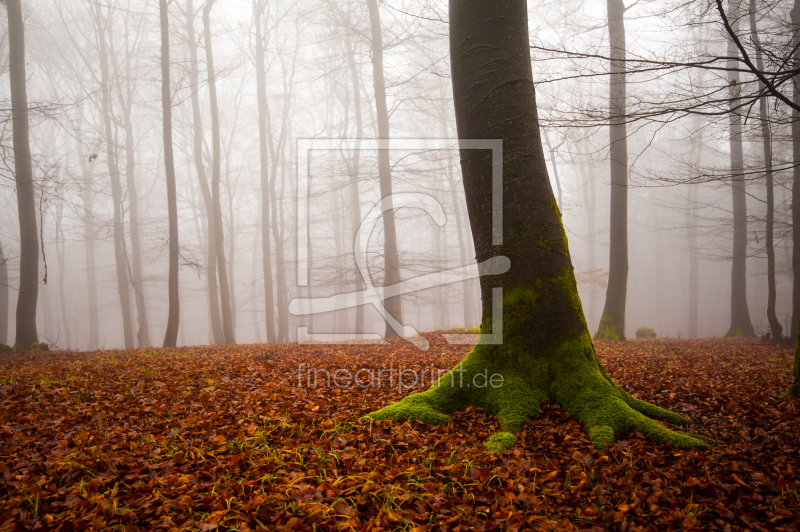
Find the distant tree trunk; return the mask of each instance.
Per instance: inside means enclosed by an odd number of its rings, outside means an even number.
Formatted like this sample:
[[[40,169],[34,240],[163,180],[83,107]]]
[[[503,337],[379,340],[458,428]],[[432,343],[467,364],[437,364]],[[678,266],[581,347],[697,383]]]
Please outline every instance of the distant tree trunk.
[[[93,192],[92,187],[94,166],[93,162],[96,158],[96,154],[86,155],[81,140],[80,128],[83,121],[83,104],[78,104],[78,119],[75,136],[82,176],[81,189],[81,196],[83,207],[83,229],[85,264],[87,283],[87,289],[89,328],[88,350],[93,351],[99,349],[99,316],[97,292],[95,257],[95,244],[96,234],[93,221]]]
[[[0,343],[8,344],[8,330],[9,308],[9,284],[7,266],[7,260],[4,254],[1,241],[0,243]]]
[[[220,295],[222,311],[222,325],[225,343],[230,344],[235,343],[231,312],[230,291],[228,283],[227,268],[225,257],[220,195],[221,163],[219,116],[216,89],[215,73],[212,48],[210,22],[210,12],[216,0],[208,0],[204,6],[203,15],[205,48],[212,124],[212,142],[213,158],[212,185],[213,219],[215,239],[215,248],[219,277]]]
[[[139,348],[150,347],[149,327],[146,306],[146,298],[142,275],[142,267],[139,222],[138,194],[136,185],[134,135],[133,129],[132,112],[134,91],[133,86],[133,74],[130,66],[131,52],[128,46],[128,38],[129,30],[126,18],[125,45],[125,70],[124,83],[127,90],[123,93],[123,78],[118,71],[113,44],[113,32],[109,32],[109,42],[110,54],[113,60],[112,64],[117,82],[118,97],[123,109],[123,124],[125,129],[126,177],[130,224],[131,254],[131,284],[134,290],[134,298],[136,303],[138,331],[137,336]]]
[[[740,94],[740,74],[733,71],[740,66],[738,49],[732,39],[728,36],[727,56],[728,79],[730,84],[729,97],[731,111],[729,115],[730,124],[731,180],[733,211],[733,249],[731,283],[731,322],[726,337],[754,337],[754,331],[749,314],[747,299],[746,261],[747,255],[747,211],[743,169],[742,119],[740,111],[735,109],[739,102]],[[738,31],[741,14],[741,0],[729,0],[729,19],[734,32]]]
[[[699,318],[699,265],[697,235],[697,215],[695,211],[698,199],[698,184],[691,185],[691,197],[687,212],[687,223],[689,259],[689,284],[688,289],[689,293],[688,326],[688,339],[698,338]]]
[[[198,90],[199,85],[197,49],[194,30],[194,20],[195,16],[192,0],[187,0],[187,31],[190,54],[190,67],[189,72],[190,84],[192,88],[191,97],[193,120],[193,152],[196,170],[205,208],[207,233],[206,277],[210,324],[214,343],[219,344],[224,343],[224,335],[220,316],[218,287],[216,277],[217,268],[215,234],[215,225],[213,221],[213,199],[206,175],[203,159],[202,145],[203,139],[202,120],[199,103]]]
[[[586,211],[587,233],[587,259],[588,263],[587,267],[592,276],[597,276],[596,259],[596,190],[595,179],[590,178],[585,159],[580,165],[583,183],[583,190],[584,206]],[[590,328],[594,327],[596,319],[596,288],[590,286],[589,293],[589,301],[587,315],[587,321]]]
[[[595,339],[625,340],[625,314],[627,291],[628,260],[627,225],[627,173],[628,169],[626,111],[626,39],[624,23],[624,6],[622,0],[607,0],[607,10],[611,58],[610,69],[610,219],[609,276],[605,304]]]
[[[56,330],[54,324],[49,286],[47,283],[44,283],[39,292],[39,297],[41,301],[41,307],[44,323],[44,328],[42,336],[46,341],[51,342],[56,339]]]
[[[228,252],[229,262],[231,266],[228,271],[230,294],[231,318],[231,327],[235,335],[237,324],[237,310],[235,288],[235,257],[236,241],[235,239],[236,233],[234,207],[233,202],[235,190],[228,186],[226,186],[228,194],[228,222],[230,238],[229,239],[229,248]],[[230,184],[229,177],[229,169],[226,162],[226,184]],[[230,159],[230,153],[226,159]]]
[[[367,0],[367,6],[369,11],[372,41],[372,56],[373,76],[378,132],[378,137],[388,143],[383,148],[378,150],[378,167],[380,182],[380,191],[384,207],[382,216],[384,235],[384,286],[393,285],[400,282],[400,274],[399,259],[396,240],[395,215],[391,200],[392,190],[390,159],[388,141],[390,137],[389,118],[387,105],[383,67],[383,55],[382,32],[377,0]],[[385,300],[383,304],[385,308],[398,322],[402,323],[402,312],[401,297],[397,296]],[[387,338],[397,336],[387,321],[385,332]]]
[[[168,283],[169,309],[168,320],[163,347],[176,347],[180,318],[179,286],[178,282],[179,270],[179,250],[176,179],[175,174],[172,135],[172,123],[169,48],[169,29],[167,0],[159,0],[160,12],[162,96],[163,135],[168,204],[169,232],[169,279]]]
[[[119,169],[117,161],[111,115],[111,87],[109,79],[108,53],[106,43],[106,30],[101,9],[101,5],[98,1],[95,5],[101,76],[101,110],[103,117],[107,162],[111,184],[113,208],[113,234],[118,295],[121,307],[125,349],[131,349],[135,348],[131,313],[130,292],[128,282],[127,264],[128,260],[125,242],[125,235],[123,217],[122,192]],[[108,34],[112,33],[109,27]]]
[[[782,328],[776,314],[776,289],[775,266],[775,254],[773,233],[774,227],[774,202],[772,156],[772,141],[767,107],[769,102],[766,96],[761,96],[760,101],[759,117],[761,124],[762,142],[764,154],[767,204],[766,223],[766,249],[768,261],[768,292],[767,315],[773,339],[779,341],[783,339]],[[755,46],[756,64],[760,71],[764,70],[760,39],[758,34],[756,16],[756,0],[750,0],[749,12],[750,26],[752,39]],[[759,91],[765,93],[763,83],[759,81]]]
[[[792,148],[793,166],[792,189],[792,225],[793,229],[792,236],[793,249],[792,256],[793,282],[793,309],[791,337],[797,337],[800,332],[800,112],[796,109],[792,109]],[[793,30],[792,47],[794,54],[792,63],[794,70],[800,72],[800,0],[795,0],[791,14],[792,32]],[[800,73],[793,77],[793,100],[796,104],[800,104]]]
[[[9,48],[9,71],[11,94],[14,161],[14,172],[17,195],[20,232],[20,276],[16,315],[16,328],[15,345],[25,348],[38,341],[36,323],[36,311],[38,295],[38,276],[39,254],[35,196],[29,139],[28,107],[26,83],[24,29],[21,4],[21,0],[6,0]]]
[[[350,75],[353,91],[354,111],[356,123],[356,138],[349,168],[350,172],[349,179],[351,234],[354,246],[353,252],[355,256],[361,255],[362,251],[356,235],[362,221],[359,187],[360,155],[361,140],[363,136],[363,120],[362,115],[360,86],[355,58],[355,53],[350,30],[345,35],[346,58]],[[358,304],[356,308],[355,332],[362,333],[364,328],[364,310],[362,290],[366,287],[360,271],[355,267],[354,278],[354,289],[358,294]],[[348,22],[350,22],[350,15],[348,11]]]
[[[66,245],[62,223],[63,213],[63,201],[59,201],[56,210],[56,247],[58,266],[58,280],[59,302],[61,322],[66,337],[64,347],[68,349],[72,348],[72,340],[64,290],[66,268],[65,251]],[[0,279],[1,284],[3,279]]]
[[[563,210],[562,199],[562,189],[556,159],[556,151],[559,146],[553,147],[550,141],[548,131],[547,129],[543,129],[545,144],[547,147],[553,172],[553,176],[557,187],[557,196],[558,206],[560,210]]]
[[[255,231],[251,251],[252,252],[251,275],[250,289],[248,290],[249,296],[251,317],[254,329],[255,342],[260,344],[263,343],[257,304],[258,296],[258,283],[257,266],[258,232]]]
[[[265,317],[267,337],[267,342],[272,343],[276,342],[272,266],[272,259],[270,247],[270,236],[269,232],[270,222],[269,173],[266,118],[267,108],[265,58],[265,38],[262,34],[262,19],[266,5],[266,0],[253,0],[256,48],[256,81],[259,134],[259,144],[261,179],[261,241],[262,247],[265,296]]]

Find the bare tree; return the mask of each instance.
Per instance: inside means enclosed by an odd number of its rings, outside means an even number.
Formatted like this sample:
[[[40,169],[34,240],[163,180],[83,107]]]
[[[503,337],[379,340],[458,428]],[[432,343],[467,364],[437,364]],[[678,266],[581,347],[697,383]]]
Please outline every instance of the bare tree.
[[[627,118],[626,100],[627,96],[626,75],[626,39],[624,21],[625,8],[622,0],[607,0],[608,29],[610,46],[610,169],[611,188],[610,193],[610,230],[609,271],[605,305],[595,339],[604,339],[625,340],[625,313],[627,293],[628,263],[627,206],[628,189]]]
[[[27,95],[24,26],[22,14],[21,0],[6,0],[8,24],[9,52],[9,70],[11,94],[14,161],[14,174],[17,196],[20,236],[20,273],[19,288],[16,312],[16,328],[15,345],[25,348],[38,341],[38,335],[36,325],[36,314],[38,294],[39,253],[35,193],[29,139],[29,112]]]
[[[8,329],[9,307],[9,283],[7,267],[7,259],[3,251],[2,242],[0,242],[0,343],[8,344]]]
[[[225,343],[230,344],[235,343],[235,339],[232,321],[229,282],[225,258],[221,203],[220,197],[221,161],[219,114],[217,98],[215,73],[211,38],[210,13],[215,0],[208,0],[205,5],[203,11],[204,35],[207,70],[208,74],[208,85],[211,111],[212,131],[212,180],[211,185],[212,203],[212,222],[214,226],[215,244],[215,250],[219,280],[222,315],[222,325]]]
[[[125,349],[131,349],[135,347],[134,342],[127,268],[127,255],[123,222],[122,188],[121,188],[111,115],[111,91],[106,40],[107,25],[104,21],[99,1],[95,6],[95,14],[99,52],[99,59],[101,74],[101,110],[104,127],[107,163],[112,191],[113,213],[113,235],[118,295],[121,308]]]
[[[400,282],[400,270],[396,239],[395,216],[391,198],[392,192],[391,170],[388,146],[378,150],[378,167],[380,183],[380,192],[383,204],[384,270],[384,287]],[[388,142],[390,137],[389,120],[386,98],[386,87],[384,75],[382,32],[381,23],[377,0],[367,0],[367,5],[369,12],[372,41],[373,82],[379,138]],[[389,314],[393,316],[398,322],[402,323],[402,315],[401,296],[386,299],[384,305]],[[397,336],[387,321],[385,331],[385,338]]]
[[[180,317],[179,286],[178,280],[179,270],[179,255],[177,197],[172,138],[172,121],[169,50],[169,29],[167,0],[159,0],[160,14],[161,54],[161,85],[164,153],[168,203],[169,231],[169,276],[168,285],[169,311],[167,324],[163,346],[172,347],[176,346]]]

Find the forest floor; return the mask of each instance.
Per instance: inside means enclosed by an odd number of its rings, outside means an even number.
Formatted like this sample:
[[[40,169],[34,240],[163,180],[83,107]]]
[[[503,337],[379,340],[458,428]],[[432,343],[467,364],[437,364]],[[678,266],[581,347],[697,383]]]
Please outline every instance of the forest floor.
[[[498,429],[495,419],[476,408],[455,415],[451,425],[435,427],[415,423],[361,422],[359,417],[423,387],[412,378],[433,368],[449,369],[465,356],[470,346],[448,346],[439,334],[430,334],[431,349],[423,353],[400,339],[387,346],[349,345],[248,345],[69,353],[3,354],[0,358],[0,530],[134,530],[138,529],[261,530],[447,530],[532,528],[546,530],[798,530],[800,511],[800,400],[778,398],[790,383],[793,349],[749,340],[651,340],[597,344],[598,353],[609,374],[634,395],[690,417],[696,423],[691,430],[716,441],[709,451],[688,451],[652,444],[634,429],[604,451],[593,448],[580,424],[554,404],[544,404],[541,417],[525,427],[513,449],[492,455],[481,444]],[[395,379],[402,368],[405,385]]]

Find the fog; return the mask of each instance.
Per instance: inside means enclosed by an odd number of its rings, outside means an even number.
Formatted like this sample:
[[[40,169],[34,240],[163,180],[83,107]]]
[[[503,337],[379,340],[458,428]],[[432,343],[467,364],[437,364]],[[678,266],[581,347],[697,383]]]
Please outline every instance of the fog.
[[[210,35],[204,37],[203,0],[169,2],[170,85],[178,228],[180,316],[177,345],[223,343],[227,291],[234,342],[298,341],[298,332],[385,335],[386,321],[372,304],[359,307],[356,292],[396,278],[408,282],[397,321],[420,332],[480,326],[481,306],[473,244],[461,175],[450,73],[446,1],[378,1],[383,82],[376,83],[376,26],[371,26],[369,2],[226,0],[214,3],[209,12]],[[57,348],[78,350],[161,346],[167,328],[169,239],[161,95],[159,4],[144,0],[23,0],[27,89],[40,264],[36,324],[39,340]],[[728,43],[713,2],[642,3],[625,12],[626,53],[632,59],[627,77],[627,284],[625,334],[630,339],[641,326],[653,327],[660,337],[716,337],[731,329],[731,279],[734,236],[728,92],[730,71],[694,68],[689,63],[725,56]],[[610,232],[609,39],[606,1],[529,2],[529,25],[539,116],[551,183],[559,203],[588,327],[594,334],[603,312],[609,273]],[[756,335],[768,333],[767,194],[762,130],[756,98],[742,107],[746,229],[747,309]],[[5,9],[0,10],[0,120],[0,244],[7,271],[7,332],[0,342],[14,344],[21,244],[12,134],[8,25]],[[775,314],[788,335],[792,319],[791,130],[786,107],[772,99],[768,109],[774,173]],[[361,245],[353,243],[361,223],[386,194],[378,142],[383,115],[389,122],[388,176],[397,204],[407,192],[414,202],[393,212],[399,271],[387,271],[386,217],[378,217]],[[784,41],[790,2],[759,3],[758,21],[765,43]],[[213,253],[213,199],[219,198],[224,262]],[[337,296],[339,310],[311,315],[309,299]],[[259,106],[257,36],[262,37],[266,108]],[[447,270],[443,283],[412,291],[415,278]],[[217,108],[212,109],[206,43],[211,41]],[[738,73],[744,95],[757,92],[755,75]],[[370,279],[362,285],[356,258],[365,261]],[[219,149],[215,149],[214,116],[219,121]],[[739,31],[750,33],[746,8]],[[122,308],[129,308],[128,342]],[[192,8],[192,36],[187,25],[187,7]],[[219,194],[212,189],[218,164]],[[694,262],[697,274],[695,290],[690,273]]]

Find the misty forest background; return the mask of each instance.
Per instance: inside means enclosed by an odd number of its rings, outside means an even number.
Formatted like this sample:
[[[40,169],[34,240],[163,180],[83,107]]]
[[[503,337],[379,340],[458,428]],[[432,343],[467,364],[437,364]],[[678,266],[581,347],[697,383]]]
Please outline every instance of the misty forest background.
[[[170,83],[178,217],[180,320],[177,345],[297,341],[297,326],[310,326],[311,332],[355,332],[360,317],[355,309],[312,318],[288,314],[288,303],[295,297],[321,297],[355,290],[359,283],[352,254],[356,222],[381,198],[377,151],[343,143],[339,149],[314,151],[310,161],[310,223],[298,225],[298,167],[298,139],[379,139],[384,115],[392,139],[446,139],[457,147],[449,68],[446,2],[437,0],[357,1],[175,0],[169,3]],[[627,75],[628,280],[625,336],[649,325],[661,336],[689,338],[723,336],[731,327],[731,278],[734,224],[732,183],[746,194],[746,301],[755,335],[769,332],[767,166],[773,168],[775,316],[786,335],[792,333],[792,109],[760,89],[757,78],[738,62],[731,69],[729,43],[715,1],[630,2],[622,17]],[[159,4],[154,0],[30,0],[23,2],[30,136],[40,252],[37,328],[40,340],[64,349],[134,348],[161,344],[167,328],[169,239],[162,128]],[[610,169],[609,100],[610,43],[607,5],[620,7],[621,1],[530,2],[529,25],[540,122],[550,178],[563,215],[585,314],[593,334],[603,312],[609,268]],[[401,209],[395,214],[401,279],[475,262],[456,150],[391,151],[391,182],[394,192],[422,191],[438,199],[449,218],[441,229],[419,210]],[[13,156],[7,11],[0,8],[0,156],[0,342],[13,344],[20,271],[20,240]],[[477,326],[481,315],[477,279],[409,294],[402,297],[402,322],[421,331]],[[764,61],[764,72],[783,69],[791,44],[790,1],[769,1],[732,3],[742,45]],[[367,249],[373,285],[384,283],[384,233],[380,221]],[[301,225],[310,238],[311,287],[297,287],[297,242]],[[743,169],[731,180],[731,108],[743,119]],[[362,331],[383,333],[385,325],[373,308],[365,307]],[[383,114],[376,92],[385,91],[387,112]],[[771,161],[765,157],[765,139],[771,143]],[[791,97],[791,81],[780,88]]]

